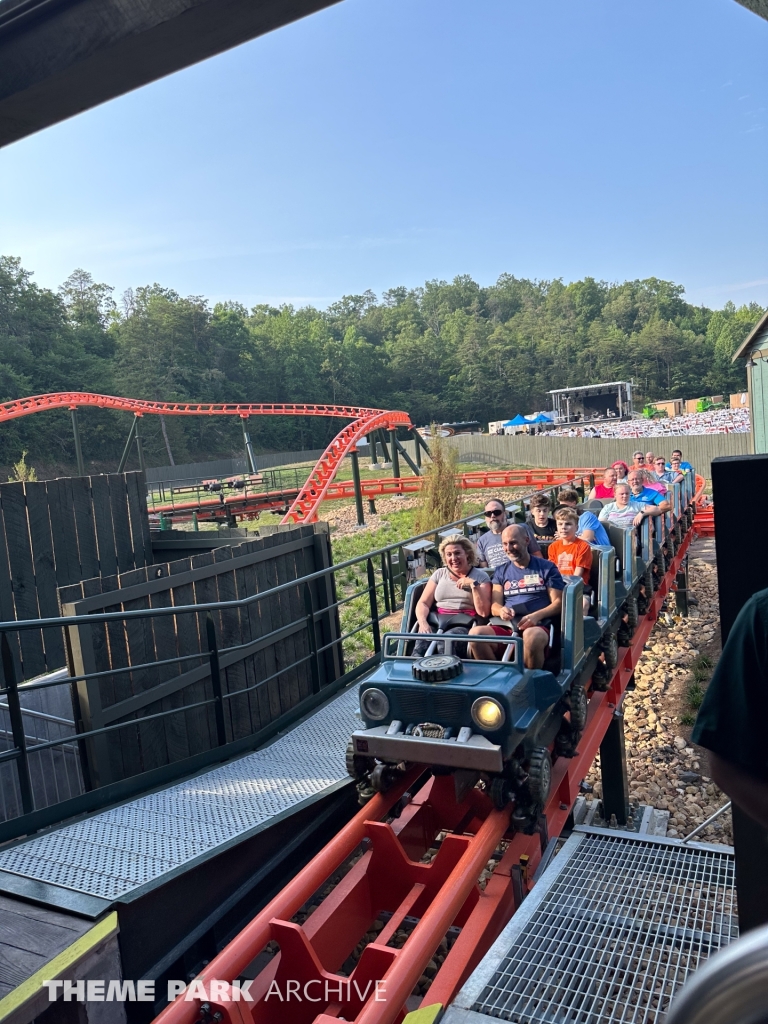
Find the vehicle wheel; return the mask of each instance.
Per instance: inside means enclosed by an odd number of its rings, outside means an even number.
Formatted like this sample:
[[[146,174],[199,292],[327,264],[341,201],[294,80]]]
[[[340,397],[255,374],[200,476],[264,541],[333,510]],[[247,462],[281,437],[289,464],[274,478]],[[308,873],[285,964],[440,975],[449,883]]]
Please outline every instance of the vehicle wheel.
[[[505,808],[511,799],[511,793],[509,780],[502,776],[496,776],[491,782],[489,794],[495,808],[501,810]]]
[[[644,615],[647,613],[649,601],[644,593],[639,593],[637,599],[638,615]]]
[[[346,750],[346,769],[348,774],[357,781],[364,779],[374,768],[376,763],[374,759],[355,754],[353,741],[350,737]]]
[[[630,631],[634,631],[637,627],[639,614],[638,611],[638,604],[637,599],[634,595],[630,595],[626,600],[625,605],[627,620],[627,625]]]
[[[656,556],[656,560],[658,568],[658,578],[662,579],[666,572],[666,567],[667,563],[663,551],[660,550]]]
[[[588,701],[585,689],[580,683],[573,683],[569,691],[570,709],[570,720],[573,731],[581,734],[586,725],[588,710]]]
[[[371,786],[376,793],[385,793],[392,785],[398,776],[398,772],[393,766],[385,764],[377,763],[370,776]]]
[[[601,648],[606,665],[609,670],[615,669],[618,663],[618,644],[616,634],[612,632],[608,632],[603,637],[601,643]]]
[[[535,807],[543,807],[549,795],[551,786],[552,764],[549,751],[542,747],[535,747],[529,759],[528,777],[526,785],[527,793],[531,804]]]
[[[592,676],[592,687],[595,691],[604,692],[608,690],[612,676],[612,673],[603,662],[598,661]]]
[[[653,568],[651,563],[646,570],[644,576],[644,583],[646,600],[650,603],[650,601],[656,589],[656,583],[655,576],[653,572]]]

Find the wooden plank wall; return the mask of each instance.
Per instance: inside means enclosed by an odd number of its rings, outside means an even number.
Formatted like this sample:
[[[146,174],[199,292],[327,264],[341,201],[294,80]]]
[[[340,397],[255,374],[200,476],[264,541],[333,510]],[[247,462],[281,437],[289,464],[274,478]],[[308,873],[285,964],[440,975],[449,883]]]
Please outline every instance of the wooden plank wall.
[[[545,434],[531,437],[523,434],[512,436],[480,435],[459,435],[448,439],[450,445],[458,449],[460,461],[494,465],[511,465],[525,467],[593,467],[606,466],[619,458],[631,464],[632,453],[637,449],[650,450],[668,457],[675,448],[682,449],[684,459],[690,462],[701,475],[709,478],[711,461],[716,457],[748,454],[751,450],[751,435],[746,433],[643,437],[638,439],[572,438]]]
[[[3,621],[59,616],[57,590],[99,575],[112,576],[148,566],[152,559],[143,475],[137,472],[37,482],[0,484],[0,616]],[[26,679],[65,666],[64,644],[61,628],[41,630],[9,635],[19,678]]]
[[[84,729],[95,729],[127,721],[137,724],[109,732],[109,743],[95,738],[87,748],[91,783],[100,786],[208,750],[218,745],[213,704],[145,722],[144,717],[174,708],[184,708],[212,698],[205,614],[192,612],[114,624],[71,627],[68,631],[72,675],[105,672],[99,679],[78,683],[78,696]],[[59,596],[64,615],[235,601],[296,580],[331,564],[327,523],[310,526],[272,528],[263,536],[187,558],[86,581],[60,589]],[[227,742],[253,734],[278,720],[313,692],[313,669],[308,659],[311,649],[303,583],[273,597],[241,608],[214,611],[213,616],[221,661],[223,693],[236,695],[224,701]],[[311,584],[314,610],[329,609],[316,621],[316,647],[323,647],[341,634],[332,578]],[[344,673],[340,644],[320,656],[318,686],[327,685]],[[190,660],[164,666],[156,663],[189,655]],[[134,671],[110,674],[115,669],[142,665]],[[228,654],[226,648],[250,645]],[[261,640],[278,629],[277,637]]]

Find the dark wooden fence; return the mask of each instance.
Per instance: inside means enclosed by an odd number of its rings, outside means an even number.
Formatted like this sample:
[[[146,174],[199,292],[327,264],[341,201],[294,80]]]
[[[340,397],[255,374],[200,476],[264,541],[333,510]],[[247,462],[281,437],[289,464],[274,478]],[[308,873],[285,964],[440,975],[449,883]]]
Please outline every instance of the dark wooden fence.
[[[135,719],[137,724],[102,733],[84,743],[89,785],[100,786],[168,764],[261,731],[313,693],[339,678],[344,671],[333,573],[308,583],[300,578],[331,566],[330,540],[326,524],[280,528],[273,534],[175,561],[88,580],[59,590],[63,616],[236,601],[295,580],[297,585],[270,599],[208,613],[189,613],[67,627],[70,675],[104,674],[74,683],[79,707],[79,731],[98,730]],[[147,721],[148,717],[175,708],[186,710]],[[216,701],[219,686],[224,699]]]
[[[144,479],[140,472],[25,483],[0,483],[0,619],[4,621],[55,617],[59,615],[57,589],[100,574],[110,576],[144,567],[152,561]],[[27,631],[9,638],[18,678],[26,679],[65,666],[65,654],[61,628]]]

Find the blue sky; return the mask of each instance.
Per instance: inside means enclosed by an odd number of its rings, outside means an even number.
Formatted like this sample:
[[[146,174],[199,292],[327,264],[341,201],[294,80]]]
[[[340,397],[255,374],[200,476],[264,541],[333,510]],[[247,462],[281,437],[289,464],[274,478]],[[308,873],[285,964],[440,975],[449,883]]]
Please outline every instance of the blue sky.
[[[0,253],[20,256],[40,284],[54,288],[78,265],[117,290],[156,281],[182,293],[242,301],[325,305],[342,295],[468,273],[486,285],[505,271],[522,277],[572,280],[588,275],[611,281],[656,275],[683,283],[689,300],[711,306],[768,299],[768,23],[729,0],[345,0],[334,7],[0,150]]]

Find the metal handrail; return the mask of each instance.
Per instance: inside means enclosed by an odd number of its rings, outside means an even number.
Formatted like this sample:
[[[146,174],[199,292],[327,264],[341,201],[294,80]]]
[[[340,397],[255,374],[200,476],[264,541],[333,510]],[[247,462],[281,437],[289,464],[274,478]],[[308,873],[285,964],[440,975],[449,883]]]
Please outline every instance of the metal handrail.
[[[372,630],[375,655],[381,650],[380,623],[400,605],[395,596],[395,574],[392,570],[392,553],[417,540],[429,538],[437,545],[442,534],[451,529],[462,527],[477,516],[473,514],[446,525],[394,543],[255,594],[234,600],[109,612],[100,612],[51,618],[0,622],[0,644],[4,681],[0,695],[7,696],[15,746],[0,753],[0,762],[16,761],[24,814],[34,809],[28,754],[57,746],[81,741],[208,705],[214,705],[217,741],[220,747],[227,743],[223,713],[224,701],[248,691],[223,692],[219,664],[221,655],[250,647],[250,642],[219,649],[212,613],[243,608],[266,598],[271,599],[300,585],[304,594],[305,610],[293,622],[305,621],[309,629],[310,653],[246,689],[253,690],[308,661],[313,675],[313,691],[319,690],[319,656],[366,629]],[[172,708],[53,740],[27,745],[21,722],[20,693],[50,686],[136,671],[149,666],[168,665],[196,659],[209,660],[211,669],[212,698]],[[118,622],[184,614],[205,615],[207,650],[144,665],[135,665],[54,680],[46,677],[24,683],[18,681],[7,635],[16,631]],[[313,631],[316,621],[351,600],[368,595],[370,616],[366,621],[321,647]],[[355,594],[314,609],[310,584],[362,563],[367,567],[368,584]],[[373,559],[381,559],[381,578],[377,580]],[[566,483],[583,485],[585,477],[577,475]],[[564,484],[553,484],[540,490],[558,489]],[[379,590],[383,599],[383,611],[379,610]],[[271,634],[265,634],[259,641],[267,640]],[[520,498],[521,505],[528,496]]]
[[[331,574],[374,558],[386,555],[418,540],[432,537],[438,545],[438,535],[454,527],[460,527],[478,516],[473,514],[440,527],[392,544],[303,576],[298,580],[293,580],[247,597],[228,601],[141,609],[118,612],[89,613],[81,615],[52,617],[28,620],[0,621],[0,633],[42,628],[102,623],[185,614],[193,614],[246,607],[260,600],[278,595],[302,583],[310,583],[324,578]],[[566,485],[553,484],[551,489],[560,489]],[[575,479],[566,483],[574,483]],[[525,501],[525,496],[519,501]]]
[[[673,1002],[666,1017],[666,1024],[755,1024],[765,1021],[768,1010],[768,924],[736,940],[710,958],[687,982]]]

